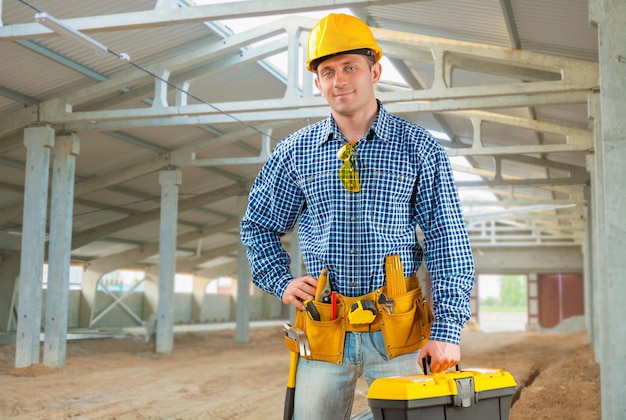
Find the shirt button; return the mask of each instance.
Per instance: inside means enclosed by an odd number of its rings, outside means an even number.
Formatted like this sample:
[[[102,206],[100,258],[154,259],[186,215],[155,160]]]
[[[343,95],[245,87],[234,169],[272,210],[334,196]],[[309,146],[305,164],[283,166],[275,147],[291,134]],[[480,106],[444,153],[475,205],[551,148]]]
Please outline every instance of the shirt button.
[[[352,221],[356,221],[356,216],[351,216],[350,219]]]
[[[350,285],[352,287],[356,287],[356,283],[355,282],[351,282]]]
[[[307,180],[308,183],[312,183],[313,182],[313,178],[312,177],[308,177]]]
[[[356,250],[352,249],[348,252],[351,252],[349,253],[353,255],[356,254]]]

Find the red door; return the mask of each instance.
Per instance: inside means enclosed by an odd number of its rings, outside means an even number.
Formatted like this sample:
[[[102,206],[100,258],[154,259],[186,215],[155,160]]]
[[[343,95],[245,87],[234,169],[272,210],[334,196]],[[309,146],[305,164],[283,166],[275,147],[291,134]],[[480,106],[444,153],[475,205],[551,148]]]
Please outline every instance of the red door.
[[[578,274],[539,274],[538,279],[539,324],[543,328],[551,328],[557,325],[564,320],[570,317],[580,315],[584,315],[584,288],[582,275]]]

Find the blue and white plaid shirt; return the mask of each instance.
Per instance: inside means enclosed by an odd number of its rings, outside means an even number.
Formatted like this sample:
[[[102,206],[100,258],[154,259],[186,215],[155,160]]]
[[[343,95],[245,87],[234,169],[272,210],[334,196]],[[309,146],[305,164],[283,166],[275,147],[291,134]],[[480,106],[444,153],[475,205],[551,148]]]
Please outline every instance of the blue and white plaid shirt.
[[[297,222],[302,255],[308,273],[316,278],[324,266],[328,269],[333,290],[347,296],[359,296],[380,288],[385,282],[385,256],[400,254],[406,277],[416,272],[424,257],[432,282],[431,288],[434,304],[435,320],[431,332],[431,339],[459,344],[461,327],[470,318],[469,297],[474,281],[474,267],[472,254],[449,161],[444,149],[426,130],[387,112],[379,102],[379,113],[368,134],[357,142],[356,161],[361,188],[359,193],[346,192],[338,177],[338,171],[343,162],[337,158],[337,151],[347,140],[338,129],[332,117],[303,128],[279,142],[251,187],[248,208],[241,223],[241,239],[246,248],[254,283],[262,289],[281,298],[288,284],[293,278],[289,265],[291,260],[281,244],[281,237],[295,228]],[[424,250],[419,244],[416,235],[417,224],[424,233]]]

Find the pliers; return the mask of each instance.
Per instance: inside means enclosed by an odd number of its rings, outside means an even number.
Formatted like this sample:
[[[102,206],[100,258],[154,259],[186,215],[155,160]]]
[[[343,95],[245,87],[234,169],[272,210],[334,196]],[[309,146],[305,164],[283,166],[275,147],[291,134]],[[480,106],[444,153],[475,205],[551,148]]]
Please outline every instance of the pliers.
[[[324,303],[331,303],[331,297],[332,291],[330,282],[328,279],[328,270],[325,268],[323,268],[318,279],[317,291],[316,293],[315,300]]]

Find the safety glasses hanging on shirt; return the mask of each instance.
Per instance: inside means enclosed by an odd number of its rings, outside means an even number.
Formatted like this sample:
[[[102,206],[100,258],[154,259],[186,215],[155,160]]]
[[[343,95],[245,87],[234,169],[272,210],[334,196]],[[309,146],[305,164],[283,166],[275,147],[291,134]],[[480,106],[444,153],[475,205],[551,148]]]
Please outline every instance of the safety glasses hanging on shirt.
[[[340,147],[337,153],[337,157],[344,162],[338,172],[338,176],[345,189],[350,192],[359,192],[360,188],[359,177],[356,166],[356,141],[351,141],[346,143]]]

